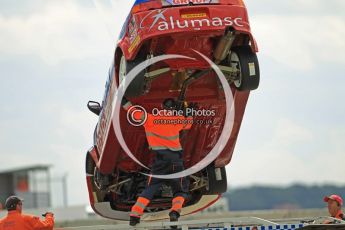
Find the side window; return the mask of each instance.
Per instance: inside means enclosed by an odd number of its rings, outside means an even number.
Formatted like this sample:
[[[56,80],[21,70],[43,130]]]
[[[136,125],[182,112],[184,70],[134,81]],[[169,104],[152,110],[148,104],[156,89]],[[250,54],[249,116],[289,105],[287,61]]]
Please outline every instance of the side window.
[[[102,108],[104,108],[104,106],[106,103],[106,101],[108,97],[109,91],[113,76],[114,72],[114,64],[112,64],[110,70],[109,68],[109,72],[107,80],[105,86],[105,91],[102,102]]]
[[[119,36],[119,40],[121,40],[125,35],[128,27],[128,23],[130,18],[130,14],[129,14],[126,19],[123,25]]]

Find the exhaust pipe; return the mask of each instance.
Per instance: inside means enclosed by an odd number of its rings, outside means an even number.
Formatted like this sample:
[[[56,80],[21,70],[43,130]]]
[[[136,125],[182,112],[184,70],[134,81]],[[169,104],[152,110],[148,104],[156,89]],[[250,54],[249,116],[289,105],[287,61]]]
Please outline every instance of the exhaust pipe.
[[[225,59],[232,45],[235,38],[235,29],[231,27],[230,27],[228,31],[226,33],[221,39],[216,48],[214,53],[215,63],[218,64]]]
[[[178,110],[182,110],[184,105],[183,104],[185,100],[185,97],[187,89],[190,84],[191,83],[195,80],[207,74],[207,73],[211,71],[209,69],[205,70],[198,70],[196,71],[189,77],[183,82],[180,93],[177,99],[178,107],[177,105]]]

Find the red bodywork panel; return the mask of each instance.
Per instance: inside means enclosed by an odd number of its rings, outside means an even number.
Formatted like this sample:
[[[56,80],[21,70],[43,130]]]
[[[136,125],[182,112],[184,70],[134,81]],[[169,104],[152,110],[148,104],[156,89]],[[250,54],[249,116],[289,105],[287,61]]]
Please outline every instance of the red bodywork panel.
[[[225,106],[224,93],[218,89],[215,74],[209,74],[195,82],[189,87],[186,100],[192,102],[197,102],[200,108],[213,109],[216,111],[216,116],[212,118],[213,124],[193,124],[192,128],[181,135],[181,141],[184,151],[185,166],[190,167],[198,162],[209,153],[217,141],[223,128],[225,117]],[[116,167],[128,172],[140,170],[140,166],[133,162],[121,148],[115,136],[113,128],[113,123],[109,129],[109,135],[105,144],[105,148],[99,162],[99,167],[102,173],[110,173]],[[137,158],[146,165],[150,164],[153,154],[149,151],[143,127],[135,127],[129,124],[126,118],[125,111],[121,110],[120,119],[122,132],[127,145]],[[225,166],[230,162],[244,113],[249,94],[249,92],[242,92],[232,89],[234,97],[235,111],[235,120],[230,139],[222,152],[216,161],[216,166]],[[171,85],[167,83],[164,84],[165,81],[171,81],[171,76],[161,77],[160,82],[153,82],[150,93],[137,99],[131,103],[141,105],[149,111],[154,107],[159,107],[162,100],[162,95],[164,92],[164,97],[175,97],[179,94],[176,92],[166,93],[170,90],[162,88],[162,85]]]
[[[253,51],[257,53],[258,49],[250,30],[246,8],[241,5],[198,5],[196,6],[183,6],[157,9],[135,13],[128,18],[128,27],[118,43],[117,51],[121,51],[127,60],[131,60],[135,58],[141,47],[145,44],[153,50],[156,56],[162,54],[178,54],[196,58],[198,60],[191,60],[181,59],[164,61],[172,70],[189,69],[205,69],[210,67],[206,62],[190,49],[197,50],[212,60],[216,41],[222,36],[227,28],[231,26],[240,34],[248,36]],[[198,102],[199,108],[214,109],[217,115],[212,118],[212,124],[194,124],[191,129],[182,134],[181,142],[184,150],[185,167],[190,167],[206,156],[216,143],[223,129],[225,117],[225,102],[223,90],[218,83],[215,73],[209,73],[191,84],[188,88],[186,98],[187,102]],[[113,125],[111,119],[113,109],[112,100],[117,87],[116,73],[119,60],[115,54],[115,69],[111,76],[109,91],[105,100],[96,132],[95,144],[99,155],[98,167],[103,174],[111,173],[116,167],[126,172],[137,172],[141,167],[131,160],[121,148],[115,136]],[[148,148],[143,127],[135,127],[129,124],[126,118],[125,111],[121,109],[120,118],[121,130],[128,147],[140,161],[146,165],[150,165],[153,155]],[[152,81],[150,91],[145,95],[131,99],[132,103],[141,105],[148,111],[154,107],[159,107],[164,99],[178,96],[180,92],[171,90],[173,78],[170,73],[159,77],[159,80]],[[235,111],[235,119],[230,138],[222,152],[216,160],[215,165],[219,167],[227,165],[231,160],[248,98],[250,93],[238,91],[231,85],[234,99]]]
[[[140,47],[145,41],[153,39],[161,39],[172,38],[173,41],[167,43],[159,42],[159,44],[169,45],[166,54],[184,54],[178,51],[184,50],[190,55],[190,51],[186,50],[191,47],[198,50],[206,55],[212,51],[208,46],[204,47],[204,43],[199,41],[203,38],[207,38],[214,37],[223,35],[226,28],[232,26],[238,33],[242,33],[249,36],[252,44],[253,51],[257,52],[258,50],[255,40],[250,31],[250,27],[247,12],[245,6],[233,5],[202,5],[198,6],[185,6],[159,9],[136,13],[129,20],[129,28],[125,36],[119,41],[118,46],[123,52],[127,60],[132,60],[136,55]],[[189,40],[190,46],[180,46],[179,40]],[[162,16],[156,23],[156,17],[160,12]],[[195,39],[190,41],[188,37]],[[198,43],[194,42],[198,39]],[[202,49],[198,49],[201,45]]]

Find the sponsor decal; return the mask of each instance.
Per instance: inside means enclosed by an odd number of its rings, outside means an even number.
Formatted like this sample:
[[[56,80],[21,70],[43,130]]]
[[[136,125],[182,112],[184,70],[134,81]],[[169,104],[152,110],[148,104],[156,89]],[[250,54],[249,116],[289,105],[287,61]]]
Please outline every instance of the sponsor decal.
[[[141,40],[140,36],[138,34],[136,37],[129,48],[128,51],[129,52],[131,53],[134,49],[135,48],[138,46]]]
[[[153,20],[153,21],[150,27],[149,26],[149,31],[153,28],[160,19],[166,21],[166,19],[164,15],[164,13],[166,10],[167,9],[163,10],[159,9],[160,10],[152,11],[145,16],[140,23],[139,27],[140,29],[144,29],[146,27],[143,27],[143,23],[145,23],[147,19],[148,18],[152,18]],[[156,12],[156,13],[154,16],[153,14]]]
[[[191,3],[194,4],[204,4],[219,3],[219,0],[165,0],[164,2],[163,0],[163,5],[187,5]]]
[[[205,13],[194,13],[190,14],[183,14],[182,13],[181,18],[185,19],[194,18],[198,18],[207,17],[207,14]]]
[[[138,34],[138,29],[135,16],[133,16],[129,24],[128,25],[128,31],[130,42],[131,44],[137,36]]]
[[[231,26],[235,25],[241,27],[245,26],[242,23],[242,18],[236,18],[232,19],[231,17],[219,18],[221,17],[216,17],[209,19],[207,18],[203,19],[181,20],[176,20],[171,16],[170,15],[169,20],[161,21],[157,24],[157,29],[161,31],[170,30],[180,28],[190,28],[199,29],[203,27],[212,27],[227,26]]]
[[[202,29],[200,28],[210,27],[233,26],[242,27],[244,26],[242,17],[231,18],[233,17],[223,17],[225,18],[218,17],[198,19],[189,19],[194,17],[192,16],[202,17],[205,15],[201,14],[189,14],[184,18],[180,19],[176,19],[172,16],[167,17],[163,14],[166,10],[161,10],[152,11],[144,17],[141,21],[139,29],[143,29],[145,28],[144,24],[147,24],[148,18],[154,19],[153,20],[149,28],[149,32],[153,27],[160,31],[172,30],[176,29],[191,28],[198,30]]]

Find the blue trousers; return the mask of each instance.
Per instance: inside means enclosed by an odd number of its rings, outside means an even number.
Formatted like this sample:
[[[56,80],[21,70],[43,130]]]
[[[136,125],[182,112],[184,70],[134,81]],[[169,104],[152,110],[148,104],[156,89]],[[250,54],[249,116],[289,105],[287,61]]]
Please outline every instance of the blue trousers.
[[[182,151],[173,151],[168,149],[166,150],[159,150],[155,151],[156,155],[154,162],[152,166],[152,174],[157,175],[163,175],[170,174],[183,171],[184,170],[183,157],[182,159],[183,154]],[[172,189],[173,195],[175,197],[180,196],[187,197],[189,189],[189,178],[183,177],[184,178],[166,179],[162,179],[153,177],[149,177],[147,182],[146,187],[140,195],[140,196],[145,198],[151,200],[154,196],[160,189],[163,184],[170,185]]]

